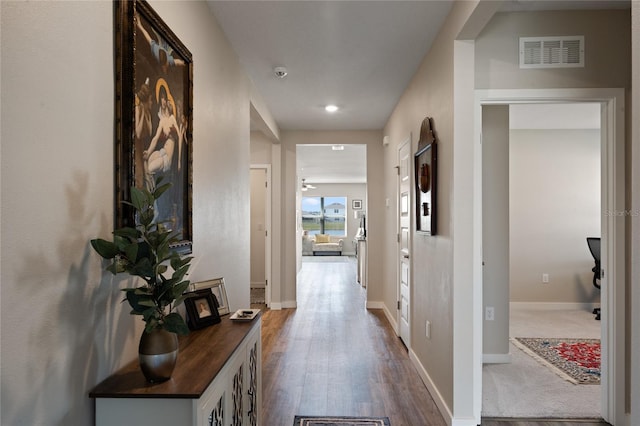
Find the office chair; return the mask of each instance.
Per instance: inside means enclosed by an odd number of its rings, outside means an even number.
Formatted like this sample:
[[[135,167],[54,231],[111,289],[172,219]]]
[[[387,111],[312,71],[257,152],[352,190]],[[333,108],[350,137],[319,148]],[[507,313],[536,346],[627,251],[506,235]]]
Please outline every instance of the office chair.
[[[593,273],[593,284],[596,288],[600,289],[601,270],[600,265],[600,258],[601,239],[596,237],[587,237],[587,243],[590,251],[595,261],[595,265],[592,269]],[[595,308],[592,312],[596,315],[595,319],[600,321],[601,317],[601,308]]]

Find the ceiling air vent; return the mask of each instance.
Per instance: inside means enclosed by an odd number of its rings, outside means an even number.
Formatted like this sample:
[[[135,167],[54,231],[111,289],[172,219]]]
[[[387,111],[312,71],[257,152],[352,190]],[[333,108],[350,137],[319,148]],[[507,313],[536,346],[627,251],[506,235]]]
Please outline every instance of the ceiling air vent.
[[[520,68],[551,68],[574,67],[584,67],[584,36],[565,36],[561,37],[524,37],[520,38]]]

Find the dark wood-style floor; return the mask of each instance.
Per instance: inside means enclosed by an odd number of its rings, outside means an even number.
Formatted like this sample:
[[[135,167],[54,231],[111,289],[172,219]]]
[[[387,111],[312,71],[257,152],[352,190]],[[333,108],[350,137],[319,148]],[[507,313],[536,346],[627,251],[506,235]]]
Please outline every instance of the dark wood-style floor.
[[[365,290],[355,282],[355,261],[343,257],[303,263],[303,268],[298,276],[298,308],[264,312],[263,320],[263,426],[291,426],[295,415],[388,416],[392,426],[446,426],[445,422],[408,356],[407,350],[391,328],[382,311],[365,309]],[[486,419],[482,426],[555,426],[563,423],[543,421],[502,421]],[[591,426],[607,424],[594,422],[581,424]]]

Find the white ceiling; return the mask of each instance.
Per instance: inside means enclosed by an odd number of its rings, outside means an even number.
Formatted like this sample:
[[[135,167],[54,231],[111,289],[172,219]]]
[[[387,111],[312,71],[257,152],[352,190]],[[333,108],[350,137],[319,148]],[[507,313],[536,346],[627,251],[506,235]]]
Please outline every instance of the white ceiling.
[[[452,4],[448,1],[210,1],[210,6],[242,63],[281,130],[361,130],[382,129],[436,35]],[[305,145],[298,148],[298,175],[309,183],[366,182],[366,146],[346,145],[344,151],[332,151],[330,147]],[[289,74],[284,78],[275,77],[274,67],[285,66]],[[341,109],[331,115],[324,110],[326,104],[335,104]]]
[[[451,6],[451,1],[211,1],[210,6],[248,73],[281,129],[314,130],[381,129],[431,44]],[[288,75],[282,79],[275,76],[273,69],[278,66],[287,67]],[[338,105],[340,109],[336,114],[326,114],[324,106],[329,103]]]
[[[437,34],[453,3],[449,0],[425,0],[411,1],[395,0],[365,1],[334,0],[264,1],[226,1],[208,0],[209,5],[243,65],[281,130],[357,130],[382,129]],[[630,7],[630,0],[556,1],[506,0],[502,10],[519,11],[552,9],[608,8]],[[324,179],[320,166],[312,166],[312,159],[318,159],[324,166],[329,163],[318,152],[312,152],[313,158],[302,158],[308,169],[319,171],[311,178],[318,182]],[[282,79],[275,76],[274,67],[285,66],[289,74]],[[341,109],[332,115],[324,112],[324,106],[330,103],[338,105]],[[347,166],[355,160],[348,157],[349,150],[342,153]],[[344,170],[346,165],[340,165],[337,159],[332,162],[338,170]],[[348,176],[353,181],[363,177]],[[359,158],[364,158],[360,153],[353,152]]]
[[[306,179],[306,183],[366,183],[366,145],[342,145],[344,150],[333,150],[331,145],[297,145],[297,158],[298,176],[302,179]]]

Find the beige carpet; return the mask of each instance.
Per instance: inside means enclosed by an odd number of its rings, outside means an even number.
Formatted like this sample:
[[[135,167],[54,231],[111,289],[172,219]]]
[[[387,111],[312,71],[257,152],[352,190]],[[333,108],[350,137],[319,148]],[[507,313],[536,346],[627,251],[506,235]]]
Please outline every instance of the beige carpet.
[[[489,364],[483,366],[483,396],[482,417],[580,418],[601,418],[600,385],[580,386],[567,382],[549,370],[541,370],[536,360],[510,343],[511,364]],[[510,333],[512,337],[569,337],[600,338],[600,322],[595,320],[590,311],[547,311],[515,309],[511,313]]]

